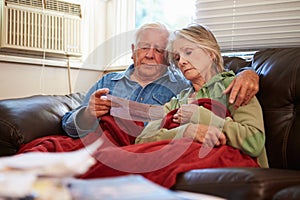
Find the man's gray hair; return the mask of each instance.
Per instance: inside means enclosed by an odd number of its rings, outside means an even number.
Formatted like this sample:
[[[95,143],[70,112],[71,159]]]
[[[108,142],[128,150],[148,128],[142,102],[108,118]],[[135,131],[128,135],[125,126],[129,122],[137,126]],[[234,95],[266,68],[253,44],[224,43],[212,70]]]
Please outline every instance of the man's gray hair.
[[[159,22],[154,22],[152,23],[147,23],[140,26],[135,33],[134,38],[134,44],[136,45],[138,42],[140,35],[140,33],[147,29],[157,29],[165,31],[169,34],[170,34],[170,32],[167,27],[167,26]]]

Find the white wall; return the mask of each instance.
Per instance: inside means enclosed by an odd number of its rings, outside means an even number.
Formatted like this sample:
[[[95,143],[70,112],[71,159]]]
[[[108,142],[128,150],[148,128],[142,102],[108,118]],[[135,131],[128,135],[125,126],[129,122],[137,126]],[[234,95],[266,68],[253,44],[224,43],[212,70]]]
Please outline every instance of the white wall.
[[[69,94],[68,71],[66,67],[51,67],[36,65],[31,65],[15,63],[7,62],[0,62],[0,99],[13,98],[21,97],[39,94]],[[102,76],[102,72],[89,70],[75,69],[71,69],[71,80],[72,92],[77,92],[86,91]]]
[[[65,65],[56,65],[47,66],[31,64],[25,64],[18,62],[24,58],[20,58],[7,59],[7,56],[0,54],[0,99],[24,97],[25,96],[40,94],[66,94],[70,93],[68,79],[68,71]],[[83,18],[83,32],[82,47],[83,49],[82,64],[86,69],[71,69],[71,80],[72,92],[87,91],[102,75],[102,69],[106,66],[100,66],[96,61],[98,55],[95,55],[94,50],[95,49],[106,41],[106,1],[92,0],[85,0],[83,1],[77,1],[82,4]],[[88,66],[97,66],[97,69],[91,70]],[[35,63],[27,59],[25,63]]]
[[[85,0],[80,2],[83,10],[83,38],[82,43],[83,55],[81,59],[84,69],[71,69],[71,80],[72,92],[86,91],[103,75],[102,70],[118,70],[129,64],[122,62],[117,66],[110,66],[112,60],[119,55],[112,57],[106,55],[109,50],[107,47],[112,48],[113,54],[115,49],[120,49],[120,45],[127,41],[128,36],[130,41],[133,38],[126,35],[134,30],[135,4],[135,0],[101,0]],[[13,59],[7,60],[6,57],[0,54],[0,99],[15,98],[39,94],[69,94],[68,72],[67,68],[64,64],[59,67],[52,67],[40,65],[16,63],[20,59]],[[128,44],[121,48],[124,52],[128,49],[130,54],[130,45]],[[109,45],[116,43],[117,46]],[[107,60],[108,58],[108,62],[103,62]]]

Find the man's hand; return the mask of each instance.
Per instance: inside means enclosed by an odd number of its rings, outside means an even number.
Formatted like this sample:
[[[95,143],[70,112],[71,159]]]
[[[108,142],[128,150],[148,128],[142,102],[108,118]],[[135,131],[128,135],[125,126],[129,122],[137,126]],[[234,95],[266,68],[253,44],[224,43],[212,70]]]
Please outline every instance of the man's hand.
[[[255,71],[251,70],[245,70],[238,74],[237,76],[232,82],[226,89],[223,94],[228,94],[230,93],[229,99],[229,103],[234,104],[234,107],[237,108],[242,105],[244,105],[248,104],[251,99],[255,96],[259,89],[259,77]]]
[[[106,94],[108,94],[109,90],[110,89],[104,88],[98,90],[91,95],[89,103],[84,113],[91,117],[95,117],[97,118],[102,116],[106,114],[110,111],[111,105],[111,101],[106,98]]]

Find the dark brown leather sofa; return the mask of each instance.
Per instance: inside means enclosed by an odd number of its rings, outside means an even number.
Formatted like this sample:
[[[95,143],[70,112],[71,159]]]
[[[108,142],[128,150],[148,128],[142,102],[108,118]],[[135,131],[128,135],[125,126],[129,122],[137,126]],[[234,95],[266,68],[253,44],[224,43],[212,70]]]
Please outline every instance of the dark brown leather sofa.
[[[300,48],[284,48],[279,49],[267,49],[258,51],[250,62],[237,57],[224,57],[225,66],[236,71],[242,67],[252,65],[253,67],[260,76],[260,90],[257,96],[262,106],[263,110],[266,133],[266,146],[270,168],[266,169],[250,168],[226,168],[193,170],[179,175],[176,183],[172,189],[211,194],[229,199],[246,200],[265,200],[272,199],[276,200],[291,199],[300,199],[300,86]],[[69,95],[39,95],[14,99],[0,100],[0,156],[6,156],[15,154],[18,150],[21,144],[26,143],[36,138],[49,135],[60,134],[64,134],[60,125],[62,115],[69,110],[79,106],[84,96],[83,92]]]

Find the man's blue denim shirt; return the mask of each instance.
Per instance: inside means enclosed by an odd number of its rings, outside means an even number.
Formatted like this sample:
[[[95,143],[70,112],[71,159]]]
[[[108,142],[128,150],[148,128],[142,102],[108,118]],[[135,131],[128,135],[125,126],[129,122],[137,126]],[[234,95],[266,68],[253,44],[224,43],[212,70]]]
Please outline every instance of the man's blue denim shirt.
[[[63,117],[62,122],[62,126],[65,132],[70,136],[74,138],[82,137],[94,130],[97,126],[99,122],[95,119],[95,126],[88,130],[84,130],[80,128],[76,122],[76,117],[79,112],[83,111],[85,107],[87,107],[90,97],[96,90],[103,88],[109,88],[110,94],[130,100],[147,104],[159,105],[163,105],[178,94],[184,89],[191,87],[190,82],[186,80],[180,72],[176,70],[169,67],[165,74],[160,78],[144,87],[143,87],[134,81],[130,80],[130,75],[133,73],[134,67],[133,63],[126,71],[109,73],[104,76],[95,84],[91,87],[86,95],[85,99],[82,104],[76,109],[66,113]]]

